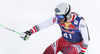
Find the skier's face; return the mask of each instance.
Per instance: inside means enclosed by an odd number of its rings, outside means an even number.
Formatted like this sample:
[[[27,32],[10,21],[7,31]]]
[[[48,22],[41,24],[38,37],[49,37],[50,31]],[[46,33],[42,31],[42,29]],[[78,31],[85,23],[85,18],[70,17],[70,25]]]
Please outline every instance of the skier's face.
[[[65,21],[65,18],[61,19],[58,19],[62,25]]]
[[[64,23],[65,19],[63,15],[56,15],[56,16],[62,25]]]

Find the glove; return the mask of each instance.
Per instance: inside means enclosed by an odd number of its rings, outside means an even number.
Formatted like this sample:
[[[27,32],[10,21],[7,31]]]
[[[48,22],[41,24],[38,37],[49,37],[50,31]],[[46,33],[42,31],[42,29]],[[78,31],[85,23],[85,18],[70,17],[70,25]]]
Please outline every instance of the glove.
[[[79,52],[79,54],[85,54],[83,52]]]
[[[29,31],[25,31],[27,32],[22,32],[20,36],[23,40],[28,40],[28,39],[31,34],[31,32]]]

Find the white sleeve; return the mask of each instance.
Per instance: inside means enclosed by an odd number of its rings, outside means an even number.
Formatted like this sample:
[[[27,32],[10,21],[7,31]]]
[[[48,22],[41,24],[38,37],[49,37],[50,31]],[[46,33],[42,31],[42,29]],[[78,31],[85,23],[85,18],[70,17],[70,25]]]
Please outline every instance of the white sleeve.
[[[90,40],[89,35],[88,29],[86,24],[84,20],[82,18],[79,25],[79,29],[81,33],[83,39],[83,43],[82,46],[84,47],[88,47],[89,41]]]
[[[42,29],[43,29],[56,23],[57,22],[57,18],[54,16],[52,17],[47,20],[36,25],[29,30],[31,34],[33,34],[41,30]]]
[[[45,21],[41,23],[40,23],[36,25],[38,26],[40,30],[52,25],[56,23],[57,21],[56,17],[54,16]]]

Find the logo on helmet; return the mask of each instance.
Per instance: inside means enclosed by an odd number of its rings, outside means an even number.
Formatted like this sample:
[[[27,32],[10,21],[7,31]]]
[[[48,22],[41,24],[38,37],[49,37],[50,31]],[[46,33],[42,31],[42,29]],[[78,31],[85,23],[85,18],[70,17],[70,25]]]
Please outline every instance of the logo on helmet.
[[[60,11],[57,7],[55,10],[56,13],[60,12]]]

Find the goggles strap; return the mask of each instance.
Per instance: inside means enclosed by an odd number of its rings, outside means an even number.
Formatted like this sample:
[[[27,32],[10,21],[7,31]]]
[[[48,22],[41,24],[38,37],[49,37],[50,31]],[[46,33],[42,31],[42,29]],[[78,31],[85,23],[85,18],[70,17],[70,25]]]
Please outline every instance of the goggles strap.
[[[67,19],[67,15],[71,12],[70,11],[71,8],[69,4],[69,9],[67,13],[64,15],[63,15],[65,19],[65,23]]]

